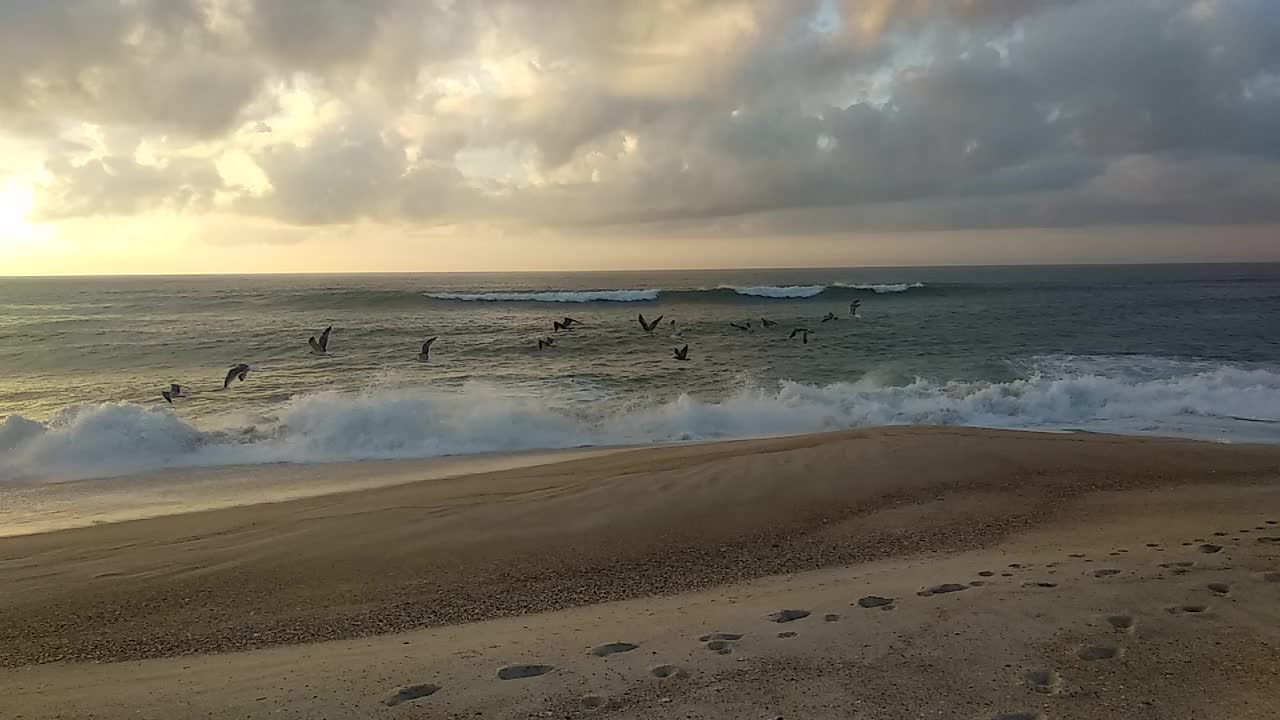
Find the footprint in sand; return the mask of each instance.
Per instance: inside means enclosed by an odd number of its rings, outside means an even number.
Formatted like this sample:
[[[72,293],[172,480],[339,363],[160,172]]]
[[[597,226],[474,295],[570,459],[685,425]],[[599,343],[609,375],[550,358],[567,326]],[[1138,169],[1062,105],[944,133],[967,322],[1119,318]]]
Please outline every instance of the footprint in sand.
[[[980,577],[991,577],[995,575],[994,571],[985,570],[977,573]]]
[[[1201,552],[1207,554],[1214,554],[1220,552],[1223,548],[1222,546],[1213,544],[1206,543],[1200,545],[1198,549]]]
[[[1022,587],[1027,588],[1037,587],[1042,588],[1056,588],[1058,584],[1057,583],[1042,581],[1029,581],[1023,583]]]
[[[662,664],[654,667],[650,669],[650,674],[655,677],[661,679],[668,679],[684,677],[685,673],[683,669],[677,666],[668,664]]]
[[[1124,614],[1110,615],[1105,617],[1105,622],[1114,630],[1121,632],[1132,633],[1136,628],[1136,619],[1130,615]]]
[[[499,669],[497,675],[500,680],[509,680],[524,679],[536,677],[552,672],[555,668],[553,666],[545,665],[529,664],[531,665],[517,665],[507,666]]]
[[[1045,694],[1053,694],[1058,692],[1062,686],[1062,679],[1059,673],[1053,670],[1034,670],[1027,673],[1024,677],[1025,682],[1029,688],[1037,692]]]
[[[1228,533],[1220,531],[1218,532],[1214,532],[1213,535],[1217,537],[1224,537],[1228,535]]]
[[[777,638],[791,638],[795,637],[799,634],[794,631],[785,631],[777,634]]]
[[[870,595],[860,598],[856,603],[863,608],[886,608],[890,607],[895,603],[895,599],[881,596]]]
[[[1149,548],[1156,548],[1160,547],[1160,543],[1146,543],[1145,546]]]
[[[1274,520],[1267,520],[1266,519],[1265,524],[1270,525],[1274,525],[1278,524],[1278,521]]]
[[[824,615],[824,622],[837,622],[841,620],[842,616],[838,614],[832,613]]]
[[[981,587],[985,585],[985,581],[981,580],[975,580],[968,583],[970,587]]]
[[[1207,605],[1197,604],[1187,604],[1183,605],[1172,606],[1166,609],[1169,613],[1177,615],[1203,615],[1207,614],[1209,609]]]
[[[928,597],[934,595],[952,593],[962,591],[968,589],[968,586],[956,583],[946,583],[932,586],[918,592],[917,595],[923,597]]]
[[[602,645],[591,650],[591,654],[597,657],[605,657],[616,654],[629,652],[639,648],[637,644],[622,642],[615,642]]]
[[[1228,596],[1231,590],[1230,585],[1226,583],[1210,583],[1206,586],[1213,594],[1220,596]]]
[[[715,653],[723,655],[730,654],[738,642],[743,636],[740,634],[718,632],[700,636],[699,641],[705,643],[705,648]]]
[[[591,710],[599,709],[603,707],[607,704],[607,698],[596,695],[588,695],[581,698],[580,704],[584,709]]]
[[[1101,569],[1095,569],[1089,573],[1092,577],[1099,578],[1113,576],[1122,572],[1118,569],[1108,568],[1103,568]]]
[[[408,702],[428,697],[434,694],[440,690],[440,686],[429,684],[407,686],[400,689],[393,695],[383,701],[383,704],[389,707],[393,707]]]
[[[1085,645],[1077,652],[1077,656],[1084,661],[1091,662],[1116,658],[1123,654],[1122,648],[1110,645],[1100,645]]]
[[[1076,553],[1069,554],[1070,559],[1071,558],[1081,559],[1086,557],[1086,555],[1085,554],[1077,553]]]
[[[803,619],[811,615],[810,611],[801,609],[785,609],[770,614],[766,617],[771,621],[777,623],[785,623]]]
[[[1280,537],[1272,536],[1267,536],[1263,537],[1259,537],[1258,540],[1259,543],[1272,544],[1280,544]]]

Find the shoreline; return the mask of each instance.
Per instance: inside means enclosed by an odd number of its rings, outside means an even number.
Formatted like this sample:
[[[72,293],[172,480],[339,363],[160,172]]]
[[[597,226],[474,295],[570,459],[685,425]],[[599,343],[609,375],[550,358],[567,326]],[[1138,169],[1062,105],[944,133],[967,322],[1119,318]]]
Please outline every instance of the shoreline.
[[[1235,447],[1280,447],[1280,444],[1221,440],[1174,435],[1118,434],[1075,427],[1053,428],[1008,428],[968,425],[951,426],[897,425],[739,438],[653,443],[547,448],[409,458],[257,463],[202,466],[177,466],[109,476],[60,481],[32,481],[0,485],[8,495],[6,505],[0,508],[0,539],[84,527],[341,494],[424,481],[527,468],[617,453],[684,447],[832,436],[906,428],[943,431],[950,429],[1052,435],[1074,435],[1213,444]]]

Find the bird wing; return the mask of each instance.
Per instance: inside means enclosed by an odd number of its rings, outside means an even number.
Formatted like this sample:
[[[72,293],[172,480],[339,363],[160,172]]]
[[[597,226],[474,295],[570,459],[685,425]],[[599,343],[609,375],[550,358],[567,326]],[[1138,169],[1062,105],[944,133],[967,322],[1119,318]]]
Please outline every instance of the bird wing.
[[[421,352],[425,355],[429,353],[429,350],[432,344],[438,337],[433,337],[423,342]]]
[[[647,331],[652,329],[653,325],[645,320],[642,314],[638,314],[638,320],[641,325],[643,329]]]
[[[308,339],[308,343],[314,352],[320,353],[323,352],[323,347],[317,340],[314,336],[313,336]]]
[[[332,326],[328,326],[321,335],[319,340],[320,351],[327,351],[327,347]]]
[[[248,365],[240,364],[227,371],[227,378],[223,378],[223,389],[227,389],[232,384],[232,380],[238,378],[242,380],[244,379],[244,375],[248,375]]]
[[[162,391],[161,394],[164,399],[170,404],[172,405],[173,403],[172,399],[172,395],[170,391]]]
[[[170,386],[170,390],[171,394],[176,395],[181,395],[183,390],[182,386],[176,383],[172,383]]]

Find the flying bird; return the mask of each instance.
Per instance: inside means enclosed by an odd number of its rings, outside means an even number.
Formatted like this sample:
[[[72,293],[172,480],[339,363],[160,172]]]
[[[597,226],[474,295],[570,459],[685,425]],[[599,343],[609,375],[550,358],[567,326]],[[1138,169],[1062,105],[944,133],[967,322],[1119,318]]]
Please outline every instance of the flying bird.
[[[791,332],[788,339],[794,339],[797,335],[801,336],[803,344],[807,344],[809,335],[811,331],[806,328],[797,327]]]
[[[663,318],[661,315],[651,321],[646,321],[642,314],[638,314],[638,320],[645,332],[652,332]]]
[[[562,330],[568,330],[569,326],[559,321],[553,321],[553,332],[559,333]]]
[[[188,397],[186,393],[186,388],[176,383],[170,385],[169,389],[161,392],[161,396],[171,405],[173,404],[173,399]]]
[[[561,326],[565,328],[569,328],[575,325],[581,325],[581,322],[573,318],[565,316],[560,322]]]
[[[674,359],[682,361],[688,361],[688,346],[686,343],[683,347],[673,350]]]
[[[241,363],[234,366],[229,370],[224,379],[223,390],[229,388],[232,382],[237,379],[243,382],[250,370],[255,369],[247,364]]]
[[[556,343],[555,339],[551,337],[547,337],[538,340],[538,349],[542,350],[545,348],[555,347]]]
[[[418,361],[423,362],[429,362],[430,358],[430,350],[431,346],[438,336],[437,337],[433,337],[423,342],[420,353],[417,357]]]
[[[730,326],[745,332],[752,332],[751,324],[748,320],[745,324],[740,324],[733,322],[729,322]]]
[[[315,355],[327,355],[327,347],[332,326],[329,326],[323,331],[318,340],[314,336],[309,338],[308,343],[311,348],[311,353]]]
[[[855,300],[851,302],[849,307],[850,311],[850,316],[854,318],[860,318],[859,311],[860,307],[862,303],[861,300]]]
[[[777,324],[775,321],[770,320],[766,318],[761,318],[761,323],[763,327],[771,327]]]
[[[839,320],[839,318],[836,314],[832,312],[828,312],[821,320],[822,323]]]

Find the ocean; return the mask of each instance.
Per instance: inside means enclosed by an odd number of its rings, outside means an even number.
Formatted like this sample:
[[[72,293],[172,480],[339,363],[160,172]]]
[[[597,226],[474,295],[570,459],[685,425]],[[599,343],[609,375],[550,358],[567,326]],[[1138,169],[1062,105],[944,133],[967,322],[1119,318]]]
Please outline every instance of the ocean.
[[[1280,442],[1280,265],[1206,265],[831,269],[537,274],[461,274],[0,279],[0,482],[38,482],[112,476],[169,467],[429,457],[524,450],[747,438],[883,425],[932,424],[1180,436],[1227,442]],[[329,357],[311,356],[306,339],[333,324]],[[244,382],[220,391],[227,369],[241,361],[256,366]],[[192,387],[194,394],[169,406],[159,394],[171,381]],[[569,332],[552,333],[552,322],[569,315],[582,323]],[[429,364],[416,361],[421,342],[438,335]],[[652,334],[642,331],[636,315],[663,319]],[[812,329],[808,344],[787,337],[796,326]],[[538,350],[538,339],[556,336],[556,347]],[[688,344],[688,361],[674,359],[673,349]],[[848,315],[853,300],[862,300],[860,320]],[[750,333],[729,325],[751,321]],[[819,322],[830,311],[841,319]]]

